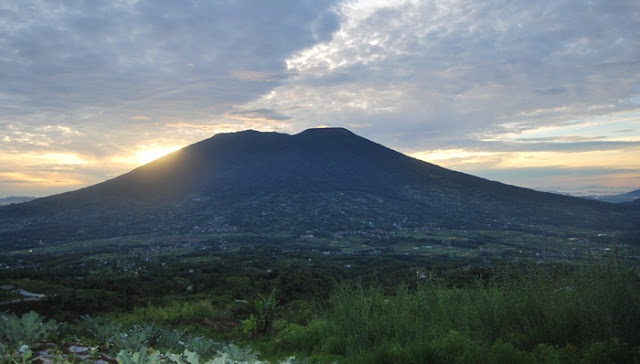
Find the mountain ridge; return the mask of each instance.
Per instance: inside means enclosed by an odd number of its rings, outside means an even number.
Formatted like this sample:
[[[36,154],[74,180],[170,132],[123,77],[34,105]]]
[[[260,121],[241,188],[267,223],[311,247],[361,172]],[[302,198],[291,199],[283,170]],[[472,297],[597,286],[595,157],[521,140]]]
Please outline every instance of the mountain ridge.
[[[15,204],[19,203],[26,202],[36,199],[36,197],[26,196],[7,196],[9,197],[0,198],[0,206],[8,205],[11,204]]]
[[[582,196],[580,197],[591,199],[607,202],[614,203],[631,203],[635,200],[640,199],[640,189],[636,189],[625,193],[616,194],[612,195],[592,195]]]
[[[412,158],[357,135],[343,128],[308,129],[295,135],[249,130],[235,133],[217,134],[110,180],[78,190],[35,200],[27,203],[0,208],[0,242],[21,237],[20,241],[29,241],[47,235],[62,239],[96,236],[106,237],[155,231],[187,233],[203,226],[232,226],[238,229],[254,231],[283,229],[301,231],[320,229],[336,231],[361,228],[390,229],[397,227],[445,226],[455,228],[470,227],[488,229],[508,228],[512,226],[540,225],[599,226],[628,229],[638,212],[638,208],[615,206],[601,202],[541,192],[483,179]]]

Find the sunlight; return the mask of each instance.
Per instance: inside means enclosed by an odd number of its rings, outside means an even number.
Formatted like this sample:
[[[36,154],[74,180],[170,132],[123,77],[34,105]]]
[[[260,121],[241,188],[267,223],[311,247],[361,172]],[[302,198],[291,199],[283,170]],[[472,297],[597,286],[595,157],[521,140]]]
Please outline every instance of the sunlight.
[[[504,153],[497,152],[468,150],[457,148],[459,149],[441,149],[429,151],[416,152],[408,154],[411,157],[422,160],[429,163],[434,163],[444,167],[450,168],[456,166],[463,165],[486,164],[494,164],[500,161]]]
[[[631,148],[623,150],[613,150],[581,151],[577,152],[569,151],[565,152],[559,151],[526,151],[504,152],[477,151],[461,149],[443,149],[410,153],[411,157],[448,168],[459,168],[463,166],[473,169],[479,169],[479,167],[488,167],[494,169],[540,168],[549,167],[580,168],[611,168],[611,160],[616,161],[616,168],[636,169],[640,166],[640,162],[637,157],[640,148]]]
[[[38,155],[34,156],[35,159],[58,165],[83,165],[88,164],[91,162],[73,153],[44,153],[46,154]]]
[[[32,185],[36,184],[43,185],[48,185],[69,186],[80,185],[84,182],[79,180],[61,176],[55,173],[43,173],[39,176],[35,174],[24,173],[20,172],[0,172],[0,179],[10,182],[17,185]]]
[[[178,146],[159,147],[153,146],[150,148],[144,148],[137,151],[132,159],[138,164],[147,164],[168,154],[178,150],[182,147]]]
[[[640,165],[640,161],[637,157],[637,152],[638,148],[631,148],[627,150],[608,150],[573,152],[543,151],[510,153],[495,167],[505,169],[530,168],[538,167],[587,168],[612,168],[612,161],[616,161],[615,168],[620,169],[637,169]]]

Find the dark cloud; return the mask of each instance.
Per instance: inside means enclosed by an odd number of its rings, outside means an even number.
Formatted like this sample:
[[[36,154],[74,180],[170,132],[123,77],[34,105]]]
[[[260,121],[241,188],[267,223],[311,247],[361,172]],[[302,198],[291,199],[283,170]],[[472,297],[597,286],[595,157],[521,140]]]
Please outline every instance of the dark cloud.
[[[17,2],[3,10],[8,20],[0,26],[3,36],[0,42],[0,78],[3,93],[19,101],[19,108],[32,111],[51,110],[57,112],[70,112],[90,105],[118,115],[139,108],[173,115],[181,113],[185,107],[208,110],[253,99],[279,82],[276,76],[260,84],[232,77],[235,70],[260,72],[286,73],[284,58],[297,50],[329,37],[336,24],[331,2],[301,1],[292,2],[278,1],[263,2],[225,1],[219,2],[131,1],[51,2],[43,3]]]

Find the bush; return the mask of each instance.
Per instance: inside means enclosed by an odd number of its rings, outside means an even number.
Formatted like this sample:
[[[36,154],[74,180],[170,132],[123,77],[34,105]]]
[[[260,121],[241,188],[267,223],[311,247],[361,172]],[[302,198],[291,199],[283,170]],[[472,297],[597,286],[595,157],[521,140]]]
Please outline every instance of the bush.
[[[583,354],[584,361],[588,363],[631,363],[640,361],[640,354],[637,347],[636,350],[632,350],[628,344],[621,342],[616,338],[613,338],[606,341],[595,342],[590,344],[586,349]]]
[[[328,324],[324,321],[316,320],[306,326],[302,326],[295,324],[290,324],[278,334],[275,340],[277,351],[284,353],[292,353],[310,355],[323,349],[328,349],[331,354],[331,348],[323,348],[323,346],[328,339]]]
[[[536,357],[531,353],[520,350],[515,347],[510,343],[505,343],[502,339],[498,339],[489,349],[487,355],[483,356],[487,363],[536,363]]]
[[[477,359],[481,357],[480,346],[475,342],[466,336],[456,331],[452,330],[444,337],[434,341],[432,345],[433,347],[439,362],[450,363],[467,363],[476,361]]]

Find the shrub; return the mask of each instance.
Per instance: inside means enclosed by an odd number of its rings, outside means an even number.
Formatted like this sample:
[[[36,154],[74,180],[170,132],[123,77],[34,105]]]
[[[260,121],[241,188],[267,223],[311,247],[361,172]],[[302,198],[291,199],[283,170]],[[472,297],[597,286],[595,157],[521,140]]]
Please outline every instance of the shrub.
[[[256,297],[252,304],[256,314],[251,314],[249,318],[243,321],[244,331],[248,335],[253,336],[267,333],[271,331],[272,325],[278,308],[275,296],[276,290],[273,289],[268,299],[261,297]]]
[[[602,341],[591,343],[586,349],[583,354],[584,361],[588,363],[631,363],[640,361],[640,357],[638,351],[632,351],[629,345],[620,341],[616,338],[613,338],[606,341]]]
[[[452,329],[445,337],[435,340],[432,344],[438,359],[438,361],[443,362],[452,363],[450,362],[463,363],[473,362],[482,356],[481,354],[479,345],[468,337]]]
[[[536,359],[534,355],[530,353],[519,350],[510,343],[505,343],[502,339],[498,339],[489,349],[487,355],[483,356],[487,363],[535,363]]]
[[[295,324],[290,324],[278,334],[275,340],[277,350],[286,353],[295,353],[309,355],[322,349],[326,349],[326,352],[332,353],[331,348],[323,347],[328,338],[328,324],[324,321],[316,320],[306,326],[302,326]]]

